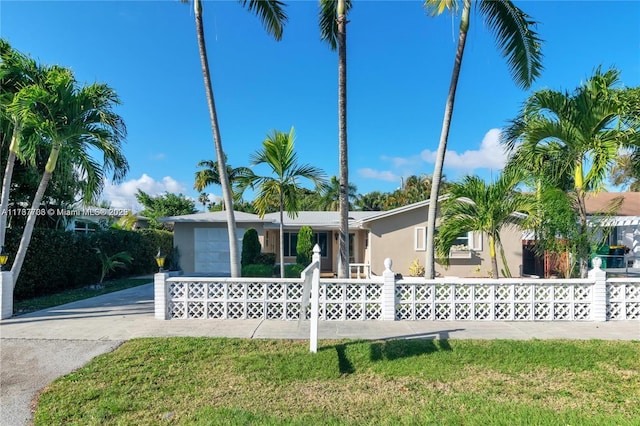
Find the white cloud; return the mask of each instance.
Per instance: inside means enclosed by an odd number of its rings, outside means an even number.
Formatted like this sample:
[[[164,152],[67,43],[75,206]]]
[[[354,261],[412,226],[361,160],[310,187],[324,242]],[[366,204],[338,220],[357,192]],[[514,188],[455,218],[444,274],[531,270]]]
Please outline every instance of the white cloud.
[[[447,150],[445,158],[444,168],[457,169],[470,173],[477,169],[485,168],[483,169],[501,170],[504,166],[508,157],[500,143],[500,129],[491,129],[485,135],[478,150],[467,150],[461,153],[455,151]],[[425,150],[420,153],[421,159],[427,163],[435,163],[436,157],[436,151]]]
[[[160,182],[145,174],[139,178],[126,181],[117,185],[108,180],[105,183],[102,198],[110,202],[113,208],[126,208],[138,211],[142,208],[137,201],[135,195],[139,189],[151,195],[159,195],[165,192],[180,193],[185,193],[187,190],[186,186],[178,182],[170,176],[163,177]]]
[[[158,153],[152,154],[150,157],[151,160],[158,161],[165,160],[166,158],[167,157],[165,153],[160,152]]]
[[[359,175],[365,178],[375,179],[379,180],[395,182],[400,182],[400,176],[390,171],[380,171],[369,168],[363,168],[358,170]]]

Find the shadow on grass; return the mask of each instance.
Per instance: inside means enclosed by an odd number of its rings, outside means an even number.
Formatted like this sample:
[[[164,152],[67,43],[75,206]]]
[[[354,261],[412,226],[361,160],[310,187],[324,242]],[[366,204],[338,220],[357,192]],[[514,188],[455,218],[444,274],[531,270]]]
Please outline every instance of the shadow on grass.
[[[402,336],[406,338],[389,339],[369,343],[369,359],[373,362],[388,360],[388,361],[425,355],[440,351],[453,351],[448,338],[448,332],[439,333],[439,339],[422,336],[419,339],[414,336]],[[338,367],[340,375],[349,375],[355,373],[356,369],[353,363],[349,358],[347,354],[347,350],[349,346],[363,343],[362,339],[323,347],[319,351],[330,350],[335,350],[337,355]]]

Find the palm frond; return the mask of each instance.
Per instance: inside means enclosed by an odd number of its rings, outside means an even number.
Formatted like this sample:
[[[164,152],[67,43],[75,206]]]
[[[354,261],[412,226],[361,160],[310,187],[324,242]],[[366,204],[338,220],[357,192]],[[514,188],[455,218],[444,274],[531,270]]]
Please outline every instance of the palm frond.
[[[534,30],[538,23],[508,0],[483,0],[478,3],[478,8],[485,18],[490,29],[494,34],[498,45],[507,61],[510,70],[516,84],[524,89],[529,88],[534,80],[541,75],[542,68],[542,53],[541,49],[542,41]]]
[[[321,35],[321,40],[326,42],[332,50],[336,51],[338,42],[337,38],[338,36],[338,27],[337,22],[338,14],[337,12],[339,0],[320,0],[319,3],[320,8],[319,17],[319,24]],[[351,0],[344,0],[344,13],[347,17],[352,6]]]
[[[279,0],[239,0],[243,7],[247,7],[249,11],[258,16],[267,32],[279,41],[282,37],[284,26],[287,23],[288,19],[287,15],[284,9],[286,5],[285,3]]]

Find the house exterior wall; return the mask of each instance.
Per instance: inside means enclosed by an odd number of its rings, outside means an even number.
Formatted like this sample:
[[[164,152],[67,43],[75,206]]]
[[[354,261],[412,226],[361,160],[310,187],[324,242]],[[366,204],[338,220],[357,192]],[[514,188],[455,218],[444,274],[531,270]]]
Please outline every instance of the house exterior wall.
[[[423,209],[416,209],[369,222],[370,234],[370,242],[367,254],[370,259],[372,272],[377,275],[382,275],[384,268],[384,258],[391,258],[393,262],[393,271],[409,277],[409,267],[414,259],[418,259],[420,265],[424,266],[426,253],[425,246],[427,220],[427,206]],[[474,233],[471,254],[469,258],[450,258],[450,265],[446,268],[440,263],[436,262],[435,266],[436,274],[443,276],[474,277],[488,276],[491,266],[487,236]],[[522,262],[522,230],[509,228],[501,231],[501,238],[510,272],[514,276],[520,276],[520,266]],[[498,252],[498,263],[500,271],[504,268]]]
[[[183,222],[177,222],[174,227],[173,246],[178,248],[180,255],[180,267],[185,274],[191,274],[195,273],[195,245],[194,236],[196,228],[211,228],[226,229],[226,223]],[[250,228],[255,228],[259,235],[263,235],[263,227],[261,223],[237,223],[237,228],[246,230]],[[241,239],[240,241],[239,250],[241,250]]]

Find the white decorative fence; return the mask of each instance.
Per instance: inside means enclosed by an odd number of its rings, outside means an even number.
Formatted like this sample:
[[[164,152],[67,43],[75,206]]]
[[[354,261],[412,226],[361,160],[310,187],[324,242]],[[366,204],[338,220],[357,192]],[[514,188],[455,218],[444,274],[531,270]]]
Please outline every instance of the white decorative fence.
[[[410,278],[396,280],[389,261],[383,275],[366,279],[318,279],[311,266],[319,267],[319,263],[309,266],[301,279],[251,278],[209,278],[169,277],[165,274],[155,274],[155,310],[157,319],[265,319],[298,320],[302,313],[301,307],[304,299],[304,318],[310,318],[308,306],[313,303],[313,295],[309,296],[312,282],[317,279],[317,318],[321,320],[439,320],[576,321],[640,320],[640,278],[606,278],[606,273],[598,268],[591,271],[588,279],[459,279],[455,278],[430,280]]]

